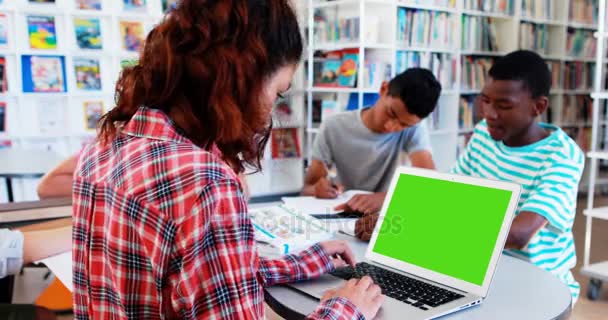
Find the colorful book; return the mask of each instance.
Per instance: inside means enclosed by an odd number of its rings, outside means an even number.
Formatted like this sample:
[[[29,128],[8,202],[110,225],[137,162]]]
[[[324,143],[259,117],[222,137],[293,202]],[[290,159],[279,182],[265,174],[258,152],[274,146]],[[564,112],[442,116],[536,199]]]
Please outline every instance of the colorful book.
[[[125,11],[145,11],[146,7],[146,0],[123,0],[124,6]]]
[[[102,7],[101,0],[76,0],[77,9],[86,10],[102,10]]]
[[[338,86],[338,79],[340,72],[340,68],[342,64],[342,60],[333,59],[329,59],[324,61],[321,74],[320,81],[317,85],[320,86]]]
[[[7,92],[8,90],[8,80],[7,71],[6,60],[5,58],[0,56],[0,92]]]
[[[22,61],[22,71],[23,91],[27,93],[40,92],[66,92],[67,90],[66,84],[65,63],[65,57],[61,56],[38,56],[24,55],[21,57]]]
[[[82,49],[102,49],[101,24],[100,19],[96,18],[74,18],[74,28],[76,39],[77,45]]]
[[[344,87],[355,87],[357,78],[358,62],[358,54],[354,53],[346,53],[343,57],[340,65],[338,81],[338,85]]]
[[[0,14],[0,49],[3,49],[8,48],[9,40],[9,25],[8,18],[5,14],[1,13]]]
[[[276,159],[277,158],[295,158],[300,157],[301,153],[300,149],[298,133],[298,128],[282,128],[272,130],[272,157]]]
[[[84,112],[85,118],[85,129],[88,131],[92,131],[96,130],[99,120],[103,116],[104,112],[103,101],[85,101],[83,105]]]
[[[55,2],[55,0],[29,0],[30,3],[45,3],[54,4]]]
[[[74,58],[74,67],[76,79],[77,88],[83,90],[101,90],[102,88],[100,70],[100,65],[99,60],[94,59],[82,58]]]
[[[27,18],[28,30],[30,46],[33,49],[45,49],[45,50],[57,48],[57,41],[55,25],[55,18],[51,16],[28,16]]]
[[[6,132],[6,103],[2,101],[0,101],[0,133],[2,133]]]
[[[122,44],[124,50],[137,52],[141,49],[144,39],[143,23],[136,21],[120,21],[120,29]]]

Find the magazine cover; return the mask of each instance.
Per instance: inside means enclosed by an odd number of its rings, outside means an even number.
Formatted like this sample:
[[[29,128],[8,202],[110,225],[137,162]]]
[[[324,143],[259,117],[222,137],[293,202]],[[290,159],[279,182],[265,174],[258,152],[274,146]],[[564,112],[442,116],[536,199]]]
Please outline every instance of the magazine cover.
[[[2,133],[6,132],[6,103],[2,101],[0,101],[0,133]]]
[[[97,18],[74,18],[74,25],[76,40],[78,47],[82,49],[96,49],[94,50],[102,49],[102,44],[101,29],[100,20]]]
[[[86,10],[102,10],[101,0],[76,0],[77,9]]]
[[[83,105],[85,118],[85,129],[88,131],[95,131],[97,127],[98,122],[104,113],[103,102],[101,101],[85,101]]]
[[[7,73],[6,60],[5,58],[0,56],[0,92],[7,92],[8,90],[8,77]]]
[[[55,18],[51,16],[28,16],[27,18],[28,30],[30,46],[33,49],[57,49],[57,42],[55,26]]]
[[[4,49],[8,48],[8,43],[9,39],[8,32],[9,25],[8,18],[5,14],[1,13],[0,14],[0,49]]]
[[[67,91],[65,79],[66,79],[65,68],[65,58],[62,56],[36,56],[24,55],[21,57],[22,61],[23,91],[27,93],[38,92],[65,92]]]
[[[65,99],[52,99],[41,99],[36,102],[36,112],[38,123],[38,127],[41,134],[54,134],[59,133],[67,128],[67,121],[65,105]]]
[[[123,49],[129,51],[139,51],[142,45],[144,40],[143,35],[143,26],[141,22],[133,21],[120,21],[120,30],[122,42]]]
[[[102,90],[100,70],[100,65],[99,60],[94,59],[80,58],[74,58],[74,66],[76,81],[77,88],[81,90]]]
[[[298,134],[297,128],[282,128],[272,130],[272,158],[295,158],[300,157],[300,150]]]
[[[146,9],[146,0],[123,0],[124,6],[124,10],[127,11],[145,11]]]

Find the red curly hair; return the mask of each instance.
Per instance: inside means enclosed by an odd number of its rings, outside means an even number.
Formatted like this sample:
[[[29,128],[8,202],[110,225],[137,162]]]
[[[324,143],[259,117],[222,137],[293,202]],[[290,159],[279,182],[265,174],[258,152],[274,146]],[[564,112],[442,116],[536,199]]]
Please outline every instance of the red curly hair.
[[[185,136],[201,148],[209,149],[214,143],[222,151],[225,161],[240,173],[246,165],[257,170],[261,169],[260,161],[271,130],[267,112],[270,106],[265,106],[261,98],[265,80],[281,67],[297,63],[302,55],[302,40],[296,16],[287,0],[182,0],[148,35],[137,65],[124,69],[116,85],[116,106],[101,119],[99,138],[102,143],[108,143],[118,134],[117,123],[127,123],[141,106],[161,110],[168,115]]]

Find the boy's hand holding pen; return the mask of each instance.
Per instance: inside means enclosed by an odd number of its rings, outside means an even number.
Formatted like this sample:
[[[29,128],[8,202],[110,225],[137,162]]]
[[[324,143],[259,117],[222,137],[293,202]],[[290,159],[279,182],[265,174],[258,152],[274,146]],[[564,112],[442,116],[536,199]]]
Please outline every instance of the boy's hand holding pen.
[[[332,177],[328,174],[327,176],[322,178],[318,180],[314,187],[315,187],[315,196],[318,198],[329,199],[333,199],[337,197],[344,191],[344,187],[341,185],[336,183]]]

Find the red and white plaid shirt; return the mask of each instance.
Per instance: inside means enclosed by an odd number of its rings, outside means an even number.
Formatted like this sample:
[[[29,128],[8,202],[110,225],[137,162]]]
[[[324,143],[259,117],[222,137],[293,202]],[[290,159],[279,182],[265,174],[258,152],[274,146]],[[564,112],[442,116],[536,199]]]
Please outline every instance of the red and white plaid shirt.
[[[288,255],[281,259],[269,260],[259,257],[255,248],[253,227],[249,217],[246,201],[235,172],[223,161],[217,147],[210,152],[198,147],[182,135],[170,119],[160,111],[141,107],[110,145],[95,144],[83,150],[76,170],[73,191],[73,233],[74,309],[75,319],[264,319],[263,287],[317,277],[333,268],[327,253],[318,244],[297,255]],[[308,318],[315,319],[363,319],[362,315],[351,302],[343,298],[334,298],[321,304]]]

